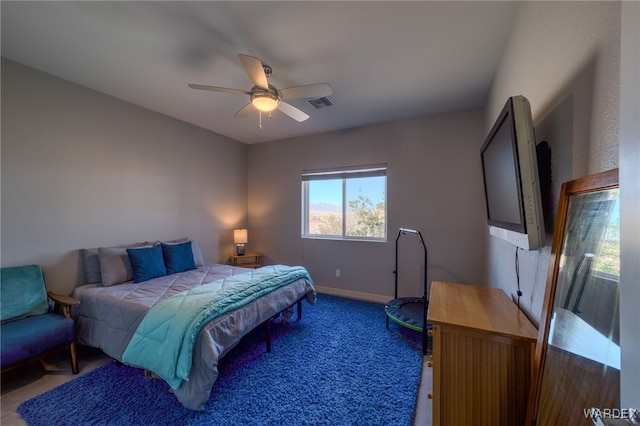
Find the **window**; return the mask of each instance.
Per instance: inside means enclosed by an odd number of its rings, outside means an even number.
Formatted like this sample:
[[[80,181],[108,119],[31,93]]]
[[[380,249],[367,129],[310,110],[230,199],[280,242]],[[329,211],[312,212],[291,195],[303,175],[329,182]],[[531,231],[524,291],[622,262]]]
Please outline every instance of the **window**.
[[[302,236],[309,238],[320,238],[386,241],[386,164],[326,170],[306,171],[302,172]]]

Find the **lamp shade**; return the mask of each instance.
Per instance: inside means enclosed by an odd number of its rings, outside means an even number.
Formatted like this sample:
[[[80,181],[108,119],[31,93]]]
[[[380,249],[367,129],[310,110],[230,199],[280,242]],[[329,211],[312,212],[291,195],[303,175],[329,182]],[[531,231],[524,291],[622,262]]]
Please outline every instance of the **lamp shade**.
[[[239,229],[235,229],[234,232],[234,243],[237,244],[246,244],[248,241],[248,233],[247,229],[243,228]]]
[[[272,111],[276,108],[278,103],[278,99],[274,97],[270,96],[270,94],[266,94],[263,96],[257,96],[252,99],[252,104],[259,110],[264,112],[268,112]]]

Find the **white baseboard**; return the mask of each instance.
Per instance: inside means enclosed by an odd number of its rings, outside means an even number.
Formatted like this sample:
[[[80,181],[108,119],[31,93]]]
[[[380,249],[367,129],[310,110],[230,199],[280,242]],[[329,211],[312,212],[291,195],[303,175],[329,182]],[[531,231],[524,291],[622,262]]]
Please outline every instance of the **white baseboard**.
[[[317,293],[326,294],[348,298],[384,304],[388,302],[394,298],[391,296],[381,295],[354,291],[321,286],[315,286]]]

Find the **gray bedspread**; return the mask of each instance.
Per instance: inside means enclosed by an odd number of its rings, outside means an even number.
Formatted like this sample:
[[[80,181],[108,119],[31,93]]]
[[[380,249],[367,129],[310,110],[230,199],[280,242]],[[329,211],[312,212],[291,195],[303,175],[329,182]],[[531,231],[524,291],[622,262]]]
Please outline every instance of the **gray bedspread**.
[[[76,336],[78,343],[100,349],[109,356],[121,361],[122,355],[138,326],[148,310],[158,302],[183,291],[233,275],[246,273],[247,269],[218,264],[201,266],[195,270],[164,276],[140,283],[125,283],[108,287],[89,285],[78,287],[72,295],[82,301],[75,313],[77,328]],[[202,410],[209,397],[212,386],[218,375],[217,365],[220,358],[238,343],[241,338],[258,325],[290,306],[303,297],[310,303],[315,303],[315,291],[312,284],[306,280],[298,280],[274,291],[240,308],[213,319],[199,333],[193,352],[193,363],[189,378],[174,392],[181,403],[189,409]]]

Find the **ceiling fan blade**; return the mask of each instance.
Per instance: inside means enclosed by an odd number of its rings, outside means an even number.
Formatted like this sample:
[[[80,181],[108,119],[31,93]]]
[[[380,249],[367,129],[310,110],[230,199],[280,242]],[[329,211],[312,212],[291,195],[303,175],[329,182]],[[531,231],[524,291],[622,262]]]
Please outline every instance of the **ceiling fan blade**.
[[[277,106],[277,109],[297,121],[300,122],[307,120],[310,116],[299,109],[283,101],[280,101]]]
[[[213,86],[194,84],[188,84],[189,88],[200,90],[207,90],[212,91],[229,93],[247,95],[251,95],[251,92],[243,90],[237,89],[219,87]]]
[[[253,107],[252,103],[248,103],[233,116],[237,118],[241,117],[245,117],[249,115],[251,113],[255,111],[255,107]]]
[[[283,99],[302,98],[318,98],[332,95],[332,90],[331,86],[327,83],[316,83],[318,84],[313,84],[291,87],[279,90],[280,94]]]
[[[269,88],[267,78],[264,71],[262,62],[259,59],[249,55],[239,54],[240,60],[245,70],[256,87],[267,89]]]

